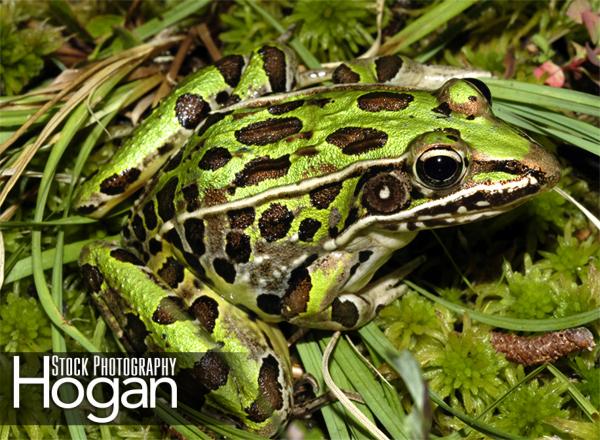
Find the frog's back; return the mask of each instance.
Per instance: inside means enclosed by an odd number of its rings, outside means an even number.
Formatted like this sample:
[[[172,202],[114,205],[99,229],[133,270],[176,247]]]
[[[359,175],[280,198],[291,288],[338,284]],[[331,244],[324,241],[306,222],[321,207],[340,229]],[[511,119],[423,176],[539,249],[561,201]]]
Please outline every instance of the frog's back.
[[[196,275],[227,297],[227,290],[236,292],[232,302],[256,306],[256,297],[264,293],[281,299],[297,280],[293,274],[327,255],[344,272],[332,274],[342,286],[352,277],[367,279],[355,268],[366,261],[364,251],[376,254],[362,270],[369,273],[389,255],[390,249],[379,249],[368,240],[343,255],[333,253],[342,234],[347,244],[353,234],[372,233],[368,219],[392,216],[432,196],[422,185],[414,185],[414,156],[432,145],[462,152],[454,160],[468,162],[470,153],[466,145],[475,146],[479,152],[502,155],[503,143],[510,146],[510,157],[526,155],[531,143],[494,118],[483,95],[463,81],[451,88],[452,82],[436,93],[403,90],[392,86],[362,85],[330,87],[260,99],[228,112],[213,114],[197,135],[165,165],[153,186],[138,205],[126,234],[139,251],[149,255],[160,252],[160,240],[168,242]],[[388,227],[394,231],[418,229],[418,222],[399,222]],[[318,264],[332,266],[332,261],[319,260]],[[354,258],[358,261],[339,262],[344,258]]]

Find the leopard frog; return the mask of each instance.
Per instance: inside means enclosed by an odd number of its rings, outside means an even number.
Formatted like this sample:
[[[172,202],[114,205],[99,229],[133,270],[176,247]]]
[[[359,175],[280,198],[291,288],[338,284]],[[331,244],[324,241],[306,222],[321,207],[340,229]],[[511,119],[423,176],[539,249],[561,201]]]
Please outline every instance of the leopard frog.
[[[278,434],[292,407],[292,382],[287,345],[275,323],[285,321],[300,327],[339,330],[356,329],[373,318],[378,309],[403,293],[396,283],[375,283],[370,280],[393,252],[409,243],[419,230],[460,224],[502,213],[558,182],[559,168],[554,158],[527,136],[493,116],[489,90],[480,80],[450,79],[435,92],[399,87],[408,62],[399,56],[388,56],[340,64],[331,75],[332,84],[295,91],[296,63],[292,51],[276,43],[258,49],[249,57],[231,55],[187,79],[146,119],[110,161],[82,185],[76,204],[80,210],[98,219],[135,191],[144,188],[132,209],[120,243],[98,242],[86,247],[79,258],[84,282],[97,306],[126,349],[138,353],[161,350],[179,354],[180,374],[187,379],[185,391],[206,412],[217,413],[242,427],[269,436]]]

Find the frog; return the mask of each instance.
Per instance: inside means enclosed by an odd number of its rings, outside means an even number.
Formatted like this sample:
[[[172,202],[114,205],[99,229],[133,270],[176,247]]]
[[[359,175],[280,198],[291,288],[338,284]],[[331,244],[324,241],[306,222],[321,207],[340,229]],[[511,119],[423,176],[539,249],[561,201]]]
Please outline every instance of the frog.
[[[481,80],[451,78],[434,91],[404,87],[402,77],[415,69],[403,56],[389,55],[340,63],[321,84],[298,88],[298,63],[291,48],[273,43],[257,48],[250,56],[229,55],[185,79],[138,127],[110,161],[82,184],[74,204],[80,212],[99,219],[133,194],[138,193],[118,242],[99,241],[85,246],[79,260],[82,279],[94,303],[126,351],[139,354],[163,350],[177,357],[183,387],[200,409],[243,428],[268,437],[280,434],[293,409],[293,383],[288,345],[278,325],[283,322],[305,329],[348,331],[361,327],[404,292],[400,276],[374,280],[374,275],[397,250],[407,246],[419,231],[468,223],[500,214],[553,187],[560,177],[560,167],[553,155],[524,133],[494,116],[490,89]]]

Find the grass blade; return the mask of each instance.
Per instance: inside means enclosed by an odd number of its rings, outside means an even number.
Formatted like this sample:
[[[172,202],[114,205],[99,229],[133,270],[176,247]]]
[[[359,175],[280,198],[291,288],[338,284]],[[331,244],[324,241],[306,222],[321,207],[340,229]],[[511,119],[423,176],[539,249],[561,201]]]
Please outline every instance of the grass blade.
[[[600,308],[596,308],[592,310],[561,318],[535,319],[523,319],[492,315],[476,311],[444,299],[431,293],[410,281],[404,282],[412,289],[429,299],[442,305],[452,311],[459,314],[468,314],[473,320],[499,328],[518,331],[527,331],[536,332],[560,330],[585,325],[600,319]]]
[[[392,37],[387,39],[380,49],[380,54],[387,55],[397,53],[429,34],[438,30],[444,24],[477,2],[477,0],[445,0],[437,5],[402,29],[402,30]]]

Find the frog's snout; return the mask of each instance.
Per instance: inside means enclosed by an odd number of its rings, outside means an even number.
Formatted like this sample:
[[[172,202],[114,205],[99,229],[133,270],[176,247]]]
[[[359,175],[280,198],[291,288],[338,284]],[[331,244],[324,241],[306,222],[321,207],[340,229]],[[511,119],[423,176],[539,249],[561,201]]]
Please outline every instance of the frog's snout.
[[[542,188],[547,189],[551,188],[557,184],[561,176],[560,164],[554,155],[546,150],[538,144],[532,143],[530,152],[522,159],[523,165],[528,168],[533,176],[537,178]]]

